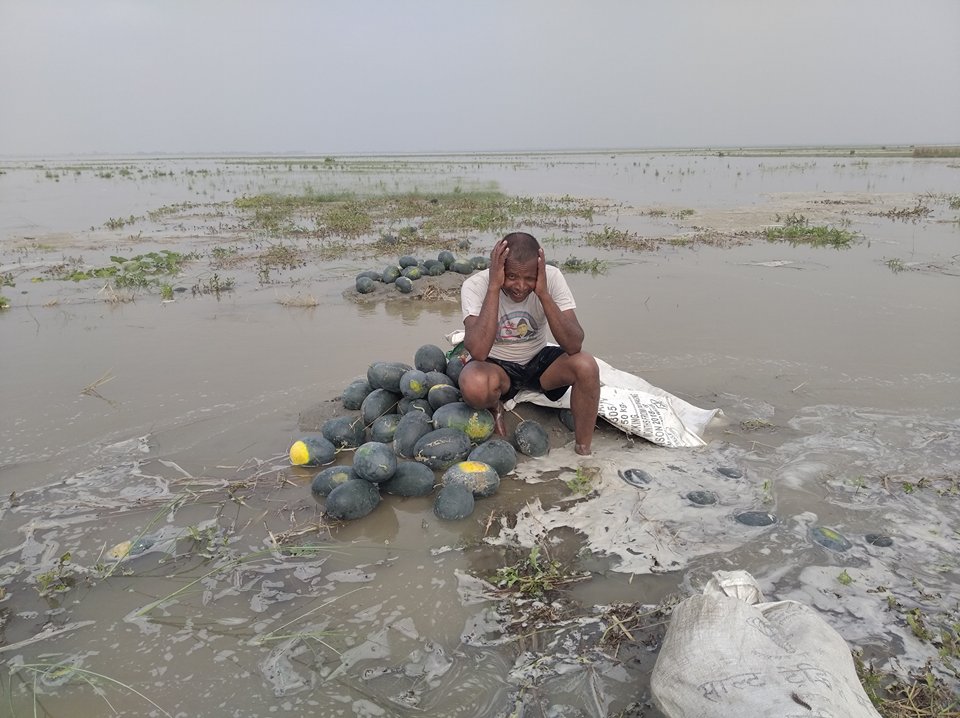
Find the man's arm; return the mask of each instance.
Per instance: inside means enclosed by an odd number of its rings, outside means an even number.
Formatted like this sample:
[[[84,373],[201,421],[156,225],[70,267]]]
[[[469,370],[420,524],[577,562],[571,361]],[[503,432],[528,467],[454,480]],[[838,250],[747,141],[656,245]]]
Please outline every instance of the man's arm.
[[[538,258],[538,272],[535,292],[543,307],[552,335],[559,345],[569,356],[581,351],[585,334],[576,316],[575,309],[561,310],[548,289],[547,282],[545,256],[541,248]]]
[[[472,358],[482,361],[487,358],[496,338],[500,293],[504,279],[504,263],[509,250],[501,239],[495,246],[491,254],[491,265],[489,271],[489,282],[479,315],[464,317],[465,332],[464,344]]]

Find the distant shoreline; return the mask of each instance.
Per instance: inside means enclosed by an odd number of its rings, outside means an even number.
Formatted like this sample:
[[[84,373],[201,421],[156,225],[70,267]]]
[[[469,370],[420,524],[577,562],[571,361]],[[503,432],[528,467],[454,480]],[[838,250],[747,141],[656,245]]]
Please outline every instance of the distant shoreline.
[[[876,157],[947,158],[960,157],[960,145],[941,144],[895,145],[735,146],[640,148],[546,149],[485,151],[330,153],[314,152],[245,152],[201,153],[100,153],[0,156],[0,162],[40,162],[59,161],[112,162],[124,160],[139,161],[150,159],[161,160],[211,160],[240,159],[249,160],[312,161],[383,158],[398,159],[417,159],[483,157],[495,158],[504,157],[618,155],[646,155],[657,154],[708,155],[738,157],[829,157],[847,156]]]

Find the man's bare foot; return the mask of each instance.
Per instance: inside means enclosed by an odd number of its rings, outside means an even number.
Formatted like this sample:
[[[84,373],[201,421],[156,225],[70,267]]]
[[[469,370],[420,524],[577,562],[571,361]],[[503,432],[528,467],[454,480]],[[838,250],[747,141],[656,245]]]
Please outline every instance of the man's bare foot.
[[[580,455],[586,456],[590,456],[592,454],[590,445],[579,444],[575,444],[575,452]]]
[[[506,437],[506,430],[503,412],[503,405],[499,403],[494,413],[494,433],[499,436]]]

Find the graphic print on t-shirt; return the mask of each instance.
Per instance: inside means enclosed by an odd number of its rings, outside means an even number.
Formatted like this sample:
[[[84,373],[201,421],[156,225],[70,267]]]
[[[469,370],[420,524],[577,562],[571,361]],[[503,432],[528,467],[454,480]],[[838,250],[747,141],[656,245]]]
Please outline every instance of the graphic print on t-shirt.
[[[537,323],[529,313],[524,311],[515,311],[501,315],[497,335],[497,341],[510,342],[529,342],[535,339],[539,331],[539,327]]]

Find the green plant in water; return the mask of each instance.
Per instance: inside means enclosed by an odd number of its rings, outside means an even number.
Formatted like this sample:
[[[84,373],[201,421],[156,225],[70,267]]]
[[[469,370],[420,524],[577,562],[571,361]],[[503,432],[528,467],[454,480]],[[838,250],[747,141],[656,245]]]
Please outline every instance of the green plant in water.
[[[107,699],[100,683],[105,682],[135,694],[155,708],[159,713],[168,718],[173,718],[172,715],[144,694],[129,685],[109,676],[72,665],[61,663],[52,664],[47,663],[17,665],[14,670],[24,670],[33,673],[34,716],[38,715],[37,692],[36,683],[38,679],[44,679],[49,681],[66,682],[75,676],[89,685],[97,695],[101,696],[109,707],[114,708]]]
[[[559,267],[564,271],[570,273],[589,273],[594,275],[601,274],[605,274],[607,270],[607,263],[600,259],[582,260],[574,256],[570,256]]]
[[[884,262],[891,271],[896,274],[901,272],[906,271],[907,268],[903,261],[897,258],[891,258]]]
[[[8,309],[10,305],[9,299],[2,295],[0,295],[0,310]]]
[[[586,469],[583,467],[578,467],[573,478],[567,480],[565,483],[567,487],[573,494],[584,495],[589,494],[593,487],[592,483],[596,476],[596,470]]]
[[[37,591],[40,596],[47,596],[68,591],[74,585],[74,577],[72,568],[70,564],[71,558],[70,552],[66,552],[60,556],[56,564],[51,570],[37,575]]]
[[[161,283],[160,288],[161,299],[164,301],[172,301],[174,298],[173,286],[167,283]]]
[[[837,577],[838,582],[845,586],[849,586],[853,583],[853,579],[848,573],[845,568]]]
[[[559,561],[550,558],[545,552],[541,558],[541,546],[534,546],[526,557],[516,564],[499,568],[491,579],[496,586],[528,596],[538,597],[549,591],[571,582],[582,580],[584,576],[574,574],[566,570]]]
[[[856,238],[856,234],[847,230],[823,226],[811,226],[806,217],[794,213],[784,216],[777,215],[776,220],[782,226],[766,228],[765,234],[767,241],[787,241],[793,244],[808,244],[812,246],[831,246],[837,249],[849,248]]]

